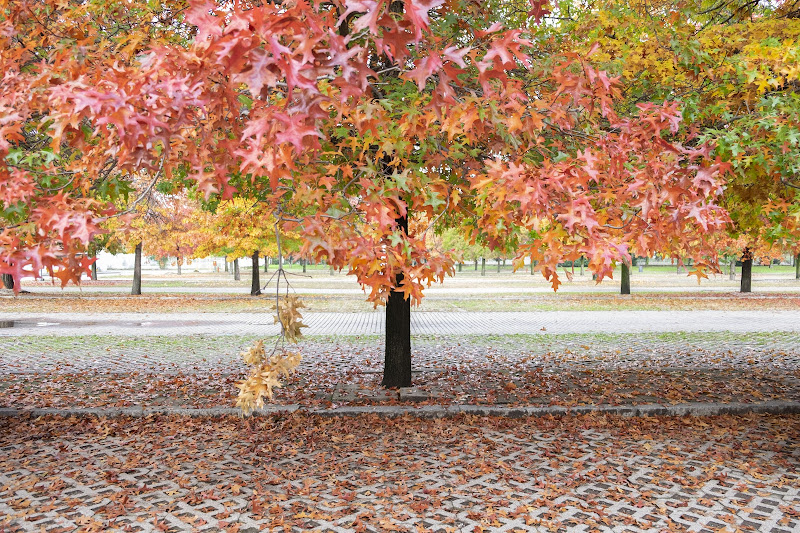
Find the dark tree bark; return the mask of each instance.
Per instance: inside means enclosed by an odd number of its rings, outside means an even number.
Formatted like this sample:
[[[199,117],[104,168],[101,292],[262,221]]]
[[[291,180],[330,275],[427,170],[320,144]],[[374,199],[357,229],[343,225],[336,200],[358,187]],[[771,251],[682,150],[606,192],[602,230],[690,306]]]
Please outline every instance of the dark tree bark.
[[[255,251],[252,256],[252,270],[251,295],[256,296],[261,294],[260,286],[259,269],[259,252]]]
[[[92,259],[94,259],[94,261],[91,266],[91,280],[93,281],[97,281],[98,277],[97,270],[97,260],[96,256]]]
[[[134,274],[131,295],[141,295],[141,268],[142,248],[142,244],[141,242],[136,245],[135,251],[134,266]]]
[[[177,257],[176,259],[177,269],[177,274],[180,275],[182,274],[182,259],[181,257]]]
[[[485,276],[486,274],[486,260],[487,259],[483,258],[481,260],[481,276]]]
[[[410,333],[410,310],[411,304],[410,299],[405,299],[402,292],[395,290],[390,293],[386,306],[385,335],[385,361],[382,385],[387,388],[406,387],[411,386],[411,356]],[[408,220],[405,216],[397,220],[399,230],[408,233]],[[395,279],[397,288],[401,285],[404,278],[402,274],[397,274]]]
[[[742,272],[741,277],[740,292],[745,293],[751,292],[752,278],[752,252],[749,248],[745,248],[742,257]]]
[[[794,257],[795,267],[795,278],[796,280],[800,280],[800,253],[799,253]]]
[[[731,258],[729,268],[729,280],[735,280],[736,276],[736,262],[735,258]]]
[[[584,273],[584,258],[582,255],[580,258],[580,276],[583,277]]]
[[[474,261],[474,270],[477,271],[478,267],[478,262],[477,257]]]
[[[226,256],[225,261],[225,272],[228,272],[228,259]]]
[[[303,258],[302,261],[302,272],[305,273],[307,272],[307,259]]]
[[[462,272],[463,264],[464,263],[460,262],[458,264],[458,272]]]
[[[267,273],[269,272],[269,264],[270,260],[268,256],[265,256],[264,259],[264,272]]]
[[[234,273],[234,280],[236,281],[240,281],[241,279],[239,264],[239,262],[238,258],[234,260],[234,269],[233,267]]]
[[[10,274],[2,274],[2,280],[4,288],[7,289],[13,290],[14,288],[14,283],[13,276]]]
[[[623,262],[621,265],[621,287],[620,294],[625,295],[630,295],[630,267],[627,263]]]
[[[500,261],[501,261],[498,257],[497,259],[497,273],[500,273],[501,269],[501,265]]]

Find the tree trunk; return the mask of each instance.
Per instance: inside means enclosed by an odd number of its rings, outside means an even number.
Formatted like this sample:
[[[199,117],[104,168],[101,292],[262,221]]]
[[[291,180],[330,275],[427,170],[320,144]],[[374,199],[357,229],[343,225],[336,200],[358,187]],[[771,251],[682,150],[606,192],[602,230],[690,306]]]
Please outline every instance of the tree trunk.
[[[795,257],[795,278],[796,280],[800,280],[800,253],[798,253]]]
[[[742,272],[741,277],[740,292],[745,293],[751,293],[752,277],[752,253],[749,248],[745,248],[742,258]]]
[[[228,273],[229,271],[228,261],[226,257],[224,260],[224,272]]]
[[[501,264],[500,261],[501,261],[498,257],[497,262],[497,273],[500,273]]]
[[[474,261],[474,270],[477,271],[478,267],[478,261],[477,257]]]
[[[463,264],[464,263],[460,262],[458,264],[458,272],[462,272]]]
[[[533,275],[535,274],[535,263],[533,259],[531,259],[530,264],[530,274]]]
[[[482,258],[481,261],[481,276],[485,276],[486,274],[486,262],[485,258]]]
[[[736,278],[736,260],[734,256],[730,261],[729,270],[729,280],[735,280]]]
[[[252,270],[251,295],[256,296],[261,294],[260,286],[259,271],[259,252],[255,251],[252,256]]]
[[[177,267],[177,274],[180,275],[181,275],[182,271],[182,259],[181,257],[177,257],[176,259]]]
[[[584,273],[584,258],[582,255],[580,258],[580,276],[583,277]]]
[[[95,255],[93,258],[94,260],[91,266],[91,280],[93,281],[97,281],[98,277],[97,270],[97,259]]]
[[[14,283],[13,276],[10,274],[2,274],[2,280],[4,288],[7,289],[13,290],[14,288]]]
[[[239,281],[241,280],[239,264],[238,258],[234,260],[234,279],[235,281]]]
[[[141,268],[142,248],[142,244],[141,242],[136,245],[135,251],[134,268],[134,274],[131,295],[141,295]]]
[[[385,327],[386,334],[385,339],[385,360],[382,384],[386,388],[405,387],[411,386],[411,357],[410,334],[410,299],[405,299],[402,292],[395,290],[390,293],[386,306]],[[408,233],[408,217],[397,219],[398,227],[402,232]],[[397,274],[395,279],[397,288],[401,285],[404,278],[402,274]]]
[[[302,261],[302,272],[305,273],[307,272],[307,259],[303,258]]]
[[[626,262],[622,262],[621,267],[621,289],[620,294],[625,295],[630,295],[630,266]]]

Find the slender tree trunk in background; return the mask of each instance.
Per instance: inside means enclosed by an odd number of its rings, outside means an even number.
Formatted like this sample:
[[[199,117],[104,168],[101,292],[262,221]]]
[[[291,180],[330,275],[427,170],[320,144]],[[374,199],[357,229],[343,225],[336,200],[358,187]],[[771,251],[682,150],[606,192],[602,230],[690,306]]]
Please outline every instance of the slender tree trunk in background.
[[[580,276],[583,277],[584,273],[584,258],[582,255],[580,258]]]
[[[627,263],[623,262],[621,265],[621,287],[620,294],[625,295],[630,295],[630,267]]]
[[[134,273],[133,284],[131,294],[134,295],[141,295],[141,268],[142,248],[142,244],[141,242],[136,245],[135,251],[134,266]]]
[[[260,286],[259,271],[259,252],[255,251],[252,256],[252,268],[251,295],[256,296],[261,294]]]
[[[498,257],[497,262],[497,273],[500,273],[500,269],[501,265],[500,263],[500,259]]]
[[[94,261],[91,266],[91,280],[93,281],[97,281],[98,277],[97,270],[97,259],[95,255],[94,258],[93,256]]]
[[[477,257],[474,261],[474,270],[477,271],[478,267],[478,261]]]
[[[458,264],[458,272],[462,272],[463,264],[464,263],[460,262]]]
[[[7,289],[13,290],[14,288],[14,283],[13,276],[10,274],[2,274],[2,280],[4,288]]]
[[[530,267],[530,274],[533,275],[535,274],[535,263],[531,258]]]
[[[330,275],[333,276],[334,276],[334,268],[331,264],[330,269]]]
[[[302,272],[305,273],[306,273],[307,269],[307,259],[303,258],[302,261]]]
[[[487,259],[483,258],[481,260],[481,276],[485,276],[486,274],[486,260]]]
[[[180,275],[181,275],[182,271],[182,259],[181,257],[177,257],[176,259],[177,267],[177,274]]]
[[[238,258],[234,260],[234,269],[233,267],[234,273],[234,280],[236,281],[240,281],[241,279],[240,273],[239,262]]]
[[[410,333],[410,314],[411,304],[410,299],[406,299],[401,291],[396,290],[391,292],[386,304],[385,329],[386,333],[385,340],[385,360],[382,384],[386,388],[403,387],[411,386],[411,356]],[[408,217],[397,218],[398,228],[407,234],[408,230]],[[395,279],[397,288],[402,284],[404,278],[402,274],[397,274]]]
[[[736,260],[734,256],[730,261],[729,270],[729,280],[735,280],[736,276]]]
[[[800,280],[800,253],[799,253],[794,257],[795,267],[795,278],[796,280]]]
[[[740,292],[745,293],[751,292],[752,278],[752,253],[749,248],[745,248],[742,258],[742,272],[741,277]]]
[[[224,272],[228,273],[229,271],[228,261],[226,257],[224,260]]]

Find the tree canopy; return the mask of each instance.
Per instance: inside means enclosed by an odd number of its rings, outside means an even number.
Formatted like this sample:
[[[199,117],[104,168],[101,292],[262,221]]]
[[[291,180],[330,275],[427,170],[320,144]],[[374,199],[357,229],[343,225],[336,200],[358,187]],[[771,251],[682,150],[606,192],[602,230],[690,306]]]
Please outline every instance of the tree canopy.
[[[100,223],[114,213],[113,201],[139,176],[191,186],[208,199],[257,198],[284,227],[304,238],[304,253],[350,271],[369,289],[369,300],[381,303],[395,289],[419,303],[425,286],[453,272],[453,256],[428,250],[425,234],[438,227],[459,227],[491,247],[510,247],[509,239],[525,238],[516,248],[518,263],[528,256],[557,289],[556,263],[584,255],[600,280],[611,273],[614,262],[661,249],[695,256],[700,267],[714,263],[716,253],[706,236],[727,222],[725,211],[718,205],[728,164],[714,155],[714,144],[677,137],[685,114],[674,101],[637,102],[622,113],[617,104],[625,99],[619,79],[598,67],[597,46],[578,51],[550,46],[541,37],[545,3],[534,0],[521,17],[498,16],[469,1],[442,0],[286,2],[167,2],[156,11],[147,3],[18,2],[4,8],[1,35],[4,73],[0,103],[0,177],[6,185],[2,201],[4,228],[0,238],[0,270],[18,279],[47,267],[64,280],[77,280],[87,261],[75,258],[101,230]]]

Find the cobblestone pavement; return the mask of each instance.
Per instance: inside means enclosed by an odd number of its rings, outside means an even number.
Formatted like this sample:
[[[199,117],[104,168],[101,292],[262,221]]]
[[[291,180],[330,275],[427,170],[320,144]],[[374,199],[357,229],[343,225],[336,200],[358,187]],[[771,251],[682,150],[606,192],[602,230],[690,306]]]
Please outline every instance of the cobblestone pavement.
[[[780,331],[800,331],[800,311],[542,311],[537,312],[417,312],[411,315],[412,334],[467,334],[474,335],[558,333],[612,333],[698,331],[765,332]],[[0,313],[0,336],[17,336],[37,334],[62,335],[181,335],[202,334],[225,335],[277,335],[279,330],[271,313],[230,314],[226,313],[125,313],[83,314],[78,320],[61,313]],[[308,325],[307,334],[328,335],[358,335],[383,334],[385,326],[385,313],[381,310],[368,313],[307,313],[303,322]]]
[[[7,531],[316,531],[327,532],[366,531],[507,532],[552,531],[665,532],[759,531],[785,533],[800,531],[800,417],[741,417],[625,419],[603,415],[544,419],[500,419],[465,417],[441,420],[357,418],[333,419],[295,415],[264,420],[167,418],[99,420],[92,418],[72,419],[0,420],[0,530]]]

